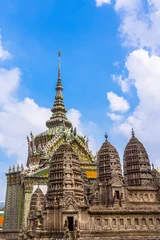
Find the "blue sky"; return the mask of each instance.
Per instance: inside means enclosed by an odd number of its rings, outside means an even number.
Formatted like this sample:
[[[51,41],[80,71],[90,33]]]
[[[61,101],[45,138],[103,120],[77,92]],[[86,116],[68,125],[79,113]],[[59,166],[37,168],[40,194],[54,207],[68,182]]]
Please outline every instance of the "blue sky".
[[[160,6],[157,0],[146,1],[145,6],[142,0],[131,1],[121,0],[112,1],[106,0],[59,0],[37,1],[7,0],[0,2],[0,25],[2,38],[0,44],[0,84],[1,88],[0,107],[0,165],[1,169],[0,176],[0,200],[4,200],[5,184],[5,173],[10,165],[26,161],[27,155],[26,135],[32,130],[35,135],[45,129],[45,122],[50,116],[50,109],[53,103],[55,92],[55,86],[57,78],[57,53],[60,48],[62,52],[61,65],[65,102],[69,117],[80,133],[88,135],[93,152],[97,151],[104,140],[104,133],[108,131],[109,139],[113,145],[117,147],[122,160],[124,148],[130,136],[131,128],[134,127],[136,134],[147,148],[151,161],[160,166],[159,161],[159,153],[157,149],[160,139],[157,133],[160,128],[158,110],[160,102],[159,95],[160,86],[159,81],[160,72],[159,45],[160,35],[158,29]]]

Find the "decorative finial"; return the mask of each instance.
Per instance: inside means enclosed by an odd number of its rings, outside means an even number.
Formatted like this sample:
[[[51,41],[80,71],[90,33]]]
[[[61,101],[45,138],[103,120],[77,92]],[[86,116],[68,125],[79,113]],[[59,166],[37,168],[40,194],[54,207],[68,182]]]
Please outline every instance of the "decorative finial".
[[[77,130],[75,126],[74,131],[73,133],[75,137],[77,134]]]
[[[87,137],[86,141],[86,145],[88,148],[89,139]]]
[[[105,138],[107,142],[108,140],[108,135],[109,134],[105,133]]]
[[[135,135],[135,133],[132,127],[132,132],[131,133],[133,138]]]
[[[59,55],[58,64],[58,80],[61,79],[60,65],[60,61],[61,53],[62,52],[58,51],[58,57]]]
[[[29,137],[27,135],[27,141],[29,144],[30,141]]]
[[[61,51],[59,49],[58,54],[59,58],[61,55]]]
[[[25,170],[24,169],[24,167],[22,163],[21,165],[21,171]]]
[[[15,166],[13,164],[12,171],[15,172]]]
[[[154,164],[152,162],[152,169],[154,169]]]
[[[19,163],[17,166],[17,172],[21,171],[20,170]]]
[[[71,134],[73,134],[73,125],[70,130]]]
[[[33,135],[32,131],[30,132],[31,140],[33,140]]]
[[[11,165],[9,168],[9,173],[11,173],[12,172]]]
[[[65,122],[63,120],[62,125],[62,131],[64,134],[65,130]]]

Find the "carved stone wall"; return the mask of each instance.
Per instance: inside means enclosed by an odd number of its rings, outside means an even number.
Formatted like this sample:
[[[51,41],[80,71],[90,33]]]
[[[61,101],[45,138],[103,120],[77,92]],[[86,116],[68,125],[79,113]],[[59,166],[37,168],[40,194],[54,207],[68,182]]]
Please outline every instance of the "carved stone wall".
[[[33,187],[34,183],[29,181],[26,181],[24,184],[24,192],[25,190],[24,195],[24,212],[22,213],[23,217],[23,221],[22,219],[23,225],[22,223],[23,227],[27,227],[27,219],[29,212],[31,199],[32,195]]]
[[[128,189],[127,200],[130,202],[135,202],[145,204],[145,203],[149,203],[153,204],[154,203],[158,205],[159,207],[159,191],[155,189],[156,190],[151,190],[149,191],[144,189],[144,190],[137,189],[137,190],[130,189],[129,191]]]
[[[158,215],[151,214],[150,216],[145,214],[136,214],[126,215],[122,214],[116,215],[115,213],[113,217],[113,215],[105,215],[105,216],[96,214],[98,215],[90,217],[90,221],[89,226],[87,223],[87,229],[93,231],[106,231],[104,230],[111,231],[117,231],[121,230],[130,231],[132,230],[136,232],[138,230],[152,230],[154,229],[155,231],[158,230],[160,231],[160,215],[156,214]]]
[[[4,229],[9,230],[14,229],[18,229],[18,223],[19,209],[20,195],[21,187],[21,183],[20,172],[13,172],[7,174],[7,190],[6,197],[5,214],[4,225]]]

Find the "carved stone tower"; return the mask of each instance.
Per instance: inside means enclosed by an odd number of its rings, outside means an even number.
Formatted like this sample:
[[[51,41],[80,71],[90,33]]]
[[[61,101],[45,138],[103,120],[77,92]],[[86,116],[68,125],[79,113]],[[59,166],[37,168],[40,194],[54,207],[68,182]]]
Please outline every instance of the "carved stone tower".
[[[119,155],[115,147],[111,145],[112,144],[108,141],[108,137],[106,133],[106,136],[105,134],[106,140],[103,144],[98,153],[98,178],[100,182],[100,201],[106,205],[114,204],[113,203],[115,199],[119,200],[124,194],[122,190],[123,182],[122,170],[121,167]]]
[[[69,194],[74,195],[75,198],[77,202],[82,202],[84,197],[83,194],[84,190],[83,189],[83,183],[81,175],[80,163],[78,157],[78,155],[74,152],[72,148],[68,143],[63,143],[57,150],[53,156],[51,162],[50,169],[50,173],[48,187],[47,196],[47,200],[51,200],[52,203],[54,199],[55,200],[59,200],[63,198],[64,196]]]
[[[151,168],[149,158],[147,153],[146,150],[143,145],[135,136],[133,129],[132,130],[132,136],[125,149],[124,154],[124,175],[125,183],[129,186],[145,186],[150,185],[152,181]]]
[[[56,230],[64,229],[65,221],[69,221],[68,222],[70,229],[74,228],[74,221],[78,219],[78,209],[84,205],[84,186],[81,173],[80,162],[77,154],[73,150],[70,144],[66,142],[61,145],[55,152],[52,158],[50,165],[50,173],[49,177],[48,188],[46,196],[46,202],[47,216],[50,216],[50,220],[47,222],[48,217],[46,217],[46,228],[53,229],[53,230],[58,229]],[[63,213],[60,218],[60,214]]]

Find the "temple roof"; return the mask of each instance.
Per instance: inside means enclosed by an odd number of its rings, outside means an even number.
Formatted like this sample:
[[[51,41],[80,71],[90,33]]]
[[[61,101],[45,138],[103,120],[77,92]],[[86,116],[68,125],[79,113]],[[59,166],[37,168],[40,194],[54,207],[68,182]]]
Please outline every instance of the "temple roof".
[[[71,122],[67,118],[66,114],[66,110],[63,99],[63,93],[62,95],[63,88],[61,78],[60,64],[60,60],[61,52],[58,53],[59,58],[58,67],[58,78],[56,86],[56,94],[54,104],[51,110],[52,114],[51,118],[46,122],[47,130],[35,136],[31,132],[31,138],[27,137],[28,145],[28,155],[27,166],[32,169],[32,173],[29,172],[28,174],[35,174],[40,174],[43,167],[45,170],[42,175],[44,176],[48,175],[48,171],[46,174],[46,167],[48,167],[52,156],[59,146],[65,142],[67,142],[72,145],[73,149],[77,153],[81,163],[81,167],[85,168],[86,173],[90,178],[94,178],[97,176],[95,158],[89,148],[88,143],[88,139],[85,137],[78,134],[76,128],[73,129]]]
[[[99,154],[105,153],[103,154],[109,153],[113,154],[114,153],[118,154],[117,150],[116,149],[108,140],[108,136],[105,135],[106,140],[102,145],[98,153]]]
[[[132,136],[128,143],[127,144],[125,148],[124,157],[127,153],[128,155],[128,151],[131,152],[129,151],[135,150],[135,154],[139,154],[137,155],[142,154],[140,155],[144,154],[143,155],[145,154],[148,158],[148,155],[144,146],[135,136]]]

